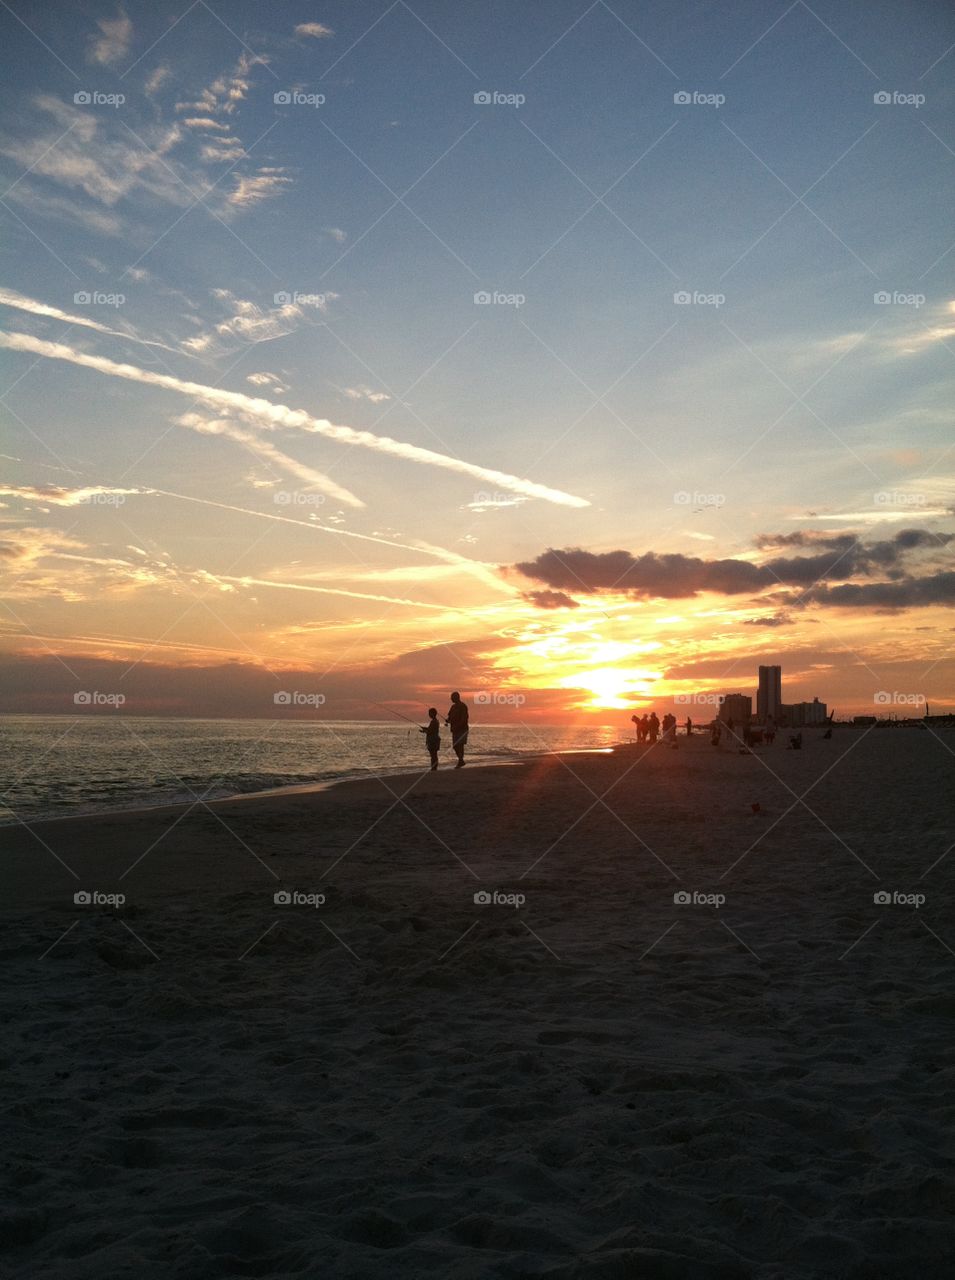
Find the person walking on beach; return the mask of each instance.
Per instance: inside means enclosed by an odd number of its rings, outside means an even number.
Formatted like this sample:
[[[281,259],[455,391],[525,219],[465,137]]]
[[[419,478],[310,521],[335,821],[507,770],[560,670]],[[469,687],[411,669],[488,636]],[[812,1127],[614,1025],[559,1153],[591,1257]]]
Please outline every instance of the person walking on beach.
[[[437,709],[433,707],[428,709],[429,722],[426,728],[419,728],[425,735],[425,744],[430,756],[431,762],[430,769],[435,772],[438,768],[438,753],[441,745],[440,734],[440,727]]]
[[[689,738],[692,734],[693,722],[688,714],[686,722],[686,736]]]
[[[468,706],[462,701],[459,691],[451,692],[451,705],[447,714],[446,723],[451,728],[452,743],[453,749],[457,757],[456,769],[464,766],[464,748],[468,740],[469,717]]]
[[[638,736],[638,741],[642,742],[646,742],[649,732],[649,720],[647,715],[645,712],[639,721]]]
[[[652,744],[656,743],[660,727],[660,721],[655,712],[656,711],[652,711],[649,716],[648,725],[649,742]]]

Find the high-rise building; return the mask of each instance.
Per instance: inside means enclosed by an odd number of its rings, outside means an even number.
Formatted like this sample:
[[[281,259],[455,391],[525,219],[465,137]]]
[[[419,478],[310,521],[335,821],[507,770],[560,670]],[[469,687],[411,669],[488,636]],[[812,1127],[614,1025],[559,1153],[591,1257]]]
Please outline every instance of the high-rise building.
[[[759,665],[759,680],[757,696],[757,720],[764,725],[771,716],[776,723],[780,722],[780,710],[782,705],[781,692],[781,667],[777,665]]]
[[[748,727],[752,714],[752,696],[739,693],[730,693],[721,696],[718,719],[725,723],[732,720],[736,727]]]

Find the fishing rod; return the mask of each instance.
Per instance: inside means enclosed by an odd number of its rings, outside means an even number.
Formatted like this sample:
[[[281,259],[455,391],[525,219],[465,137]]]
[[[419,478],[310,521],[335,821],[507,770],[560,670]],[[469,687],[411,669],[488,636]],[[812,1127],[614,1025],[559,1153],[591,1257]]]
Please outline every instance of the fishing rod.
[[[383,709],[415,726],[420,728],[418,722],[398,712],[384,704],[370,700],[372,705]]]

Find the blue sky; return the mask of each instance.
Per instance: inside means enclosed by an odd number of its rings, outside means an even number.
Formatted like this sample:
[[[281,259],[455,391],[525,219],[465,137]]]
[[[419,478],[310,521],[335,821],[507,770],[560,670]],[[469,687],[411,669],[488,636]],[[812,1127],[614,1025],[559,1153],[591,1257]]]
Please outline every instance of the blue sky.
[[[224,658],[321,664],[346,641],[357,662],[379,663],[418,648],[424,607],[438,637],[485,648],[484,679],[508,642],[565,645],[564,618],[534,609],[505,565],[531,562],[547,547],[761,560],[758,533],[849,529],[879,539],[907,524],[944,531],[955,496],[951,417],[955,314],[952,309],[955,16],[942,4],[482,4],[192,4],[12,5],[4,11],[3,268],[5,346],[8,492],[2,514],[22,566],[8,624],[13,652],[86,652],[123,661],[138,651],[180,662]],[[598,634],[584,583],[589,645],[567,659],[577,671],[606,643],[632,647],[615,657],[630,692],[640,692],[640,646],[664,627],[645,595],[600,600]],[[685,660],[718,625],[715,653],[756,650],[746,617],[780,623],[779,601],[699,601],[666,642]],[[784,641],[810,658],[819,631],[855,652],[871,629],[863,617],[821,608],[793,620]],[[922,670],[947,643],[945,618],[904,612],[893,625],[922,628],[912,660]],[[306,422],[194,397],[186,382],[304,410]],[[441,464],[367,440],[341,443],[318,420],[442,454]],[[500,679],[530,678],[531,666],[511,647]],[[926,572],[945,569],[942,545],[919,551]]]

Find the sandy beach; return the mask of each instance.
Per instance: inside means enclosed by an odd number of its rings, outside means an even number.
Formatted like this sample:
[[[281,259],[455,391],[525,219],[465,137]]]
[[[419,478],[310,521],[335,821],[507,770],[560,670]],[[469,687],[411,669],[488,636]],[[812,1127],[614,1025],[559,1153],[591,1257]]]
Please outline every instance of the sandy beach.
[[[742,1278],[943,1276],[955,1255],[953,986],[952,733],[840,729],[829,742],[809,731],[803,751],[715,752],[704,738],[662,747],[339,785],[331,790],[46,823],[5,831],[3,1110],[7,1201],[0,1226],[4,1274],[18,1278],[300,1276],[369,1277]]]

